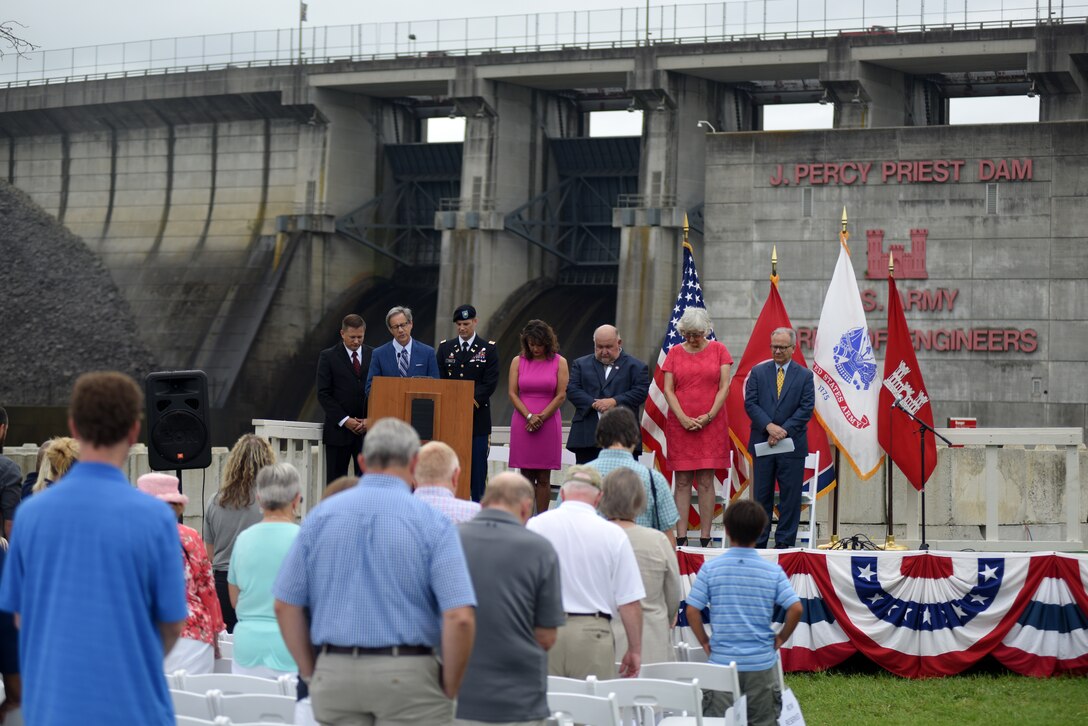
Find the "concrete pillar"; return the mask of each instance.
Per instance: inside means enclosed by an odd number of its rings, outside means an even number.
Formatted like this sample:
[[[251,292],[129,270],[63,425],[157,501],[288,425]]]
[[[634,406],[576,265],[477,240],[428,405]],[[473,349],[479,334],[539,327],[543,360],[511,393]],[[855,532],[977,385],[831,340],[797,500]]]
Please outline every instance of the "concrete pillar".
[[[708,131],[698,127],[698,121],[716,119],[727,129],[736,123],[738,114],[725,112],[744,98],[707,80],[656,70],[651,54],[636,59],[636,70],[628,75],[627,89],[644,112],[638,200],[635,206],[614,211],[614,226],[622,228],[616,322],[629,352],[651,364],[656,361],[665,326],[677,293],[680,274],[682,226],[686,210],[704,201],[706,141]],[[749,110],[739,115],[742,121],[754,118]]]
[[[1027,71],[1036,93],[1040,96],[1040,122],[1088,119],[1088,75],[1084,70],[1088,65],[1088,38],[1084,37],[1083,30],[1072,35],[1063,26],[1039,26],[1037,30],[1036,51],[1027,56]]]
[[[872,128],[919,125],[925,125],[927,116],[924,110],[919,114],[914,107],[916,101],[925,99],[924,95],[916,98],[913,92],[913,82],[903,73],[884,67],[853,59],[851,45],[844,39],[829,40],[828,61],[820,65],[820,79],[835,105],[834,128]]]
[[[555,183],[555,172],[548,158],[547,137],[565,135],[562,118],[572,119],[572,115],[560,113],[561,99],[524,87],[478,79],[473,68],[467,64],[458,69],[457,78],[451,82],[450,94],[466,121],[460,204],[455,214],[440,214],[437,223],[443,228],[437,309],[436,338],[441,339],[453,332],[449,317],[458,305],[469,303],[476,307],[484,335],[488,334],[488,324],[511,294],[535,278],[557,276],[557,258],[504,229],[504,217]]]

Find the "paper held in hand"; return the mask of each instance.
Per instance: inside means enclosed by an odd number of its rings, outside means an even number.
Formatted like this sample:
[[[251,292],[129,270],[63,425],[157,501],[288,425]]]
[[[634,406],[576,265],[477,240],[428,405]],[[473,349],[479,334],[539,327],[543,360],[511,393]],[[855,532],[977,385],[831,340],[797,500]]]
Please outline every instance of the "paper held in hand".
[[[795,449],[792,437],[788,437],[781,440],[773,446],[766,442],[756,443],[754,447],[755,456],[760,457],[788,453],[793,452]]]

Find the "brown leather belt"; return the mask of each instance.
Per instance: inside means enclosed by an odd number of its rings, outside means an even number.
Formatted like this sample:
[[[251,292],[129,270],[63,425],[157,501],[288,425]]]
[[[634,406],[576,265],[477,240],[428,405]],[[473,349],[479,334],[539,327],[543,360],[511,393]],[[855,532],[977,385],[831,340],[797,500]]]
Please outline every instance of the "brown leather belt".
[[[365,655],[412,656],[433,655],[434,649],[430,647],[414,645],[404,645],[378,648],[356,647],[341,646],[326,644],[320,647],[320,653],[341,654],[350,655],[355,657]]]
[[[607,620],[611,621],[612,617],[610,614],[602,612],[588,613],[571,613],[569,612],[564,614],[568,617],[589,617]]]

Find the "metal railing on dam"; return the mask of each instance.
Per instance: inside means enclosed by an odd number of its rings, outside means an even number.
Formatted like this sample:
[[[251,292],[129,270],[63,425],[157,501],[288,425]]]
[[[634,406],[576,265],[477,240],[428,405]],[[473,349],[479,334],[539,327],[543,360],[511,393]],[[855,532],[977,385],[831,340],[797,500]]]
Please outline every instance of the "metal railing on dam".
[[[715,3],[540,13],[533,14],[277,29],[158,39],[9,54],[0,57],[0,87],[70,82],[139,75],[249,67],[389,59],[416,56],[428,57],[557,50],[632,47],[650,44],[682,44],[836,36],[842,34],[886,34],[1086,22],[1088,0],[780,0],[727,0]]]

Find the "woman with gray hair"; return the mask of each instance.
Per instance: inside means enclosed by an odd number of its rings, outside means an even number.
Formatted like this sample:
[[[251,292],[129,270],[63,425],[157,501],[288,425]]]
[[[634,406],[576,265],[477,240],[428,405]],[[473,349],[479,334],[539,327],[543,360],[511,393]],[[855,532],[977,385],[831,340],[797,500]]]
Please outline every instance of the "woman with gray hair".
[[[604,477],[598,510],[600,514],[623,529],[633,548],[645,589],[646,595],[640,602],[643,615],[642,650],[642,663],[666,662],[675,660],[670,631],[675,622],[680,602],[680,586],[677,556],[672,545],[662,532],[635,524],[635,520],[646,507],[645,488],[638,474],[629,468],[618,468]],[[617,661],[628,649],[624,627],[614,619],[612,623]]]
[[[272,587],[281,565],[298,533],[297,510],[302,500],[300,475],[296,468],[287,462],[264,466],[256,476],[256,494],[263,516],[262,521],[239,533],[231,555],[228,577],[230,600],[236,610],[238,621],[235,627],[232,672],[271,678],[297,673],[297,667],[282,638],[275,615]]]
[[[709,546],[715,501],[714,470],[729,468],[729,433],[724,405],[733,361],[724,344],[707,338],[712,332],[712,324],[706,309],[688,307],[680,317],[677,327],[685,342],[670,349],[662,366],[664,377],[663,392],[669,407],[665,430],[667,450],[666,466],[675,474],[675,501],[680,517],[677,527],[677,545],[686,545],[692,487],[694,483],[698,493],[701,546]]]

